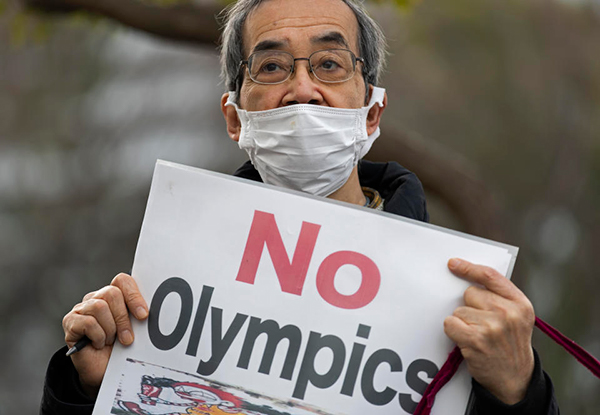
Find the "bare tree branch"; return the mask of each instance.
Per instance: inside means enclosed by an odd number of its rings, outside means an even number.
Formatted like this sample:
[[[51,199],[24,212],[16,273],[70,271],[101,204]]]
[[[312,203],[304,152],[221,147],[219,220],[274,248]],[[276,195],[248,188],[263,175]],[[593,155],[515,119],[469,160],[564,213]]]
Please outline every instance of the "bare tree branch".
[[[410,170],[416,173],[426,190],[439,196],[449,207],[465,227],[466,232],[480,236],[497,240],[506,240],[506,235],[503,215],[500,207],[495,201],[493,195],[478,176],[471,164],[460,155],[438,145],[433,142],[398,131],[389,131],[378,139],[369,154],[369,159],[376,161],[397,161]]]
[[[46,12],[65,13],[82,10],[102,15],[130,27],[168,39],[203,44],[216,45],[219,38],[219,27],[216,17],[223,7],[218,3],[203,5],[182,4],[165,7],[155,6],[132,0],[25,0],[27,5]]]

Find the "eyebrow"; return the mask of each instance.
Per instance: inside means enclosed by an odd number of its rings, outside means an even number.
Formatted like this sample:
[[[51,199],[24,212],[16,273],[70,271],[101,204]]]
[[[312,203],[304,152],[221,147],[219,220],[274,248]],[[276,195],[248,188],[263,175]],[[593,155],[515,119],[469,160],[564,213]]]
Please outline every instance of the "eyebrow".
[[[266,50],[280,49],[287,45],[288,45],[289,42],[285,40],[264,40],[255,45],[251,53]]]
[[[317,36],[311,38],[311,42],[316,44],[329,43],[334,43],[345,48],[349,49],[348,43],[343,35],[339,32],[335,31],[331,31],[321,35]]]

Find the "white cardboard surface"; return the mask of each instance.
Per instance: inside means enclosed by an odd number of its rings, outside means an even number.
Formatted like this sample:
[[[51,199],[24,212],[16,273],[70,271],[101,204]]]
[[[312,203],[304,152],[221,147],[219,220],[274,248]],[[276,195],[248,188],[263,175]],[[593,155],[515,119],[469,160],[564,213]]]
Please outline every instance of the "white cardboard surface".
[[[93,414],[271,414],[407,414],[400,402],[420,400],[419,386],[432,379],[426,371],[410,375],[417,368],[441,366],[454,345],[443,333],[443,321],[460,303],[468,283],[450,274],[446,265],[448,258],[459,257],[490,266],[510,276],[517,252],[516,248],[388,214],[285,191],[194,168],[158,161],[155,171],[132,273],[149,305],[165,280],[178,281],[174,286],[192,293],[190,302],[173,291],[149,310],[162,336],[173,341],[166,351],[158,349],[150,335],[148,322],[134,322],[135,342],[129,347],[115,346]],[[292,261],[304,222],[320,226],[300,295],[282,291],[268,247],[264,246],[253,284],[236,280],[255,216],[274,216],[288,260]],[[361,308],[348,309],[329,304],[317,289],[317,282],[327,279],[318,273],[322,263],[336,263],[332,258],[364,258],[376,265],[381,279],[374,298]],[[294,325],[302,337],[290,380],[280,377],[292,341],[282,340],[278,345],[268,374],[259,372],[267,339],[265,334],[256,337],[247,368],[238,367],[250,324],[268,320],[276,322],[281,327]],[[464,367],[439,393],[432,414],[464,415],[470,391],[470,379]],[[351,297],[367,279],[356,265],[341,265],[335,274],[334,291]],[[198,373],[199,364],[212,358],[212,344],[228,334],[235,336],[215,371],[209,374]],[[197,350],[187,354],[194,325],[204,321]],[[205,313],[197,312],[204,286],[214,288]],[[314,384],[335,365],[342,367],[320,386]],[[359,325],[370,326],[368,338],[357,336]],[[346,379],[356,378],[353,388],[341,394]],[[379,404],[369,403],[369,386],[379,398]],[[311,340],[317,351],[313,356],[306,349]],[[235,320],[242,323],[238,331],[229,330]],[[356,376],[352,376],[351,361],[358,362]],[[191,312],[188,325],[180,322],[187,312]],[[173,335],[179,321],[182,336]],[[326,344],[337,344],[336,353]],[[299,380],[308,378],[305,389]],[[370,360],[372,372],[364,370]]]

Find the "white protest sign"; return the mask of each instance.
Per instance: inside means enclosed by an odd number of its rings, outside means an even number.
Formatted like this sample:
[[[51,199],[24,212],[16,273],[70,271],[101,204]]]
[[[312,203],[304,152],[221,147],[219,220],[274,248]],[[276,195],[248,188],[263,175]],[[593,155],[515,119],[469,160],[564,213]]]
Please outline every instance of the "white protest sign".
[[[93,414],[238,414],[253,415],[348,414],[411,414],[426,387],[454,346],[443,332],[443,321],[460,303],[468,283],[450,274],[446,265],[449,258],[458,257],[488,265],[509,276],[516,258],[515,248],[381,212],[274,188],[198,169],[159,161],[156,167],[132,273],[151,309],[148,321],[134,323],[135,341],[130,347],[115,345]],[[433,414],[464,415],[470,392],[470,379],[464,367],[438,395]]]

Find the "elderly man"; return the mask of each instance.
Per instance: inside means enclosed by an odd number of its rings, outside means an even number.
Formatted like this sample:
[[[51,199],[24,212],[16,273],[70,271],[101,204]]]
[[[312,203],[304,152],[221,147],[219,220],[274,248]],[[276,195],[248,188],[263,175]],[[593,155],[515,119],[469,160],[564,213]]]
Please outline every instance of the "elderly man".
[[[360,160],[379,134],[379,123],[387,102],[386,92],[376,87],[384,61],[385,45],[383,35],[373,20],[367,16],[360,4],[353,0],[239,0],[229,11],[224,31],[221,62],[228,91],[222,96],[221,105],[230,138],[249,153],[250,160],[235,173],[239,176],[386,211],[424,221],[428,220],[422,188],[415,176],[395,163],[378,164]],[[444,331],[460,348],[472,377],[475,400],[469,409],[469,414],[558,414],[551,383],[531,346],[534,313],[530,302],[516,286],[495,271],[486,267],[452,259],[447,265],[455,274],[477,284],[465,292],[463,305],[444,321]],[[49,364],[41,414],[90,414],[115,341],[128,345],[134,341],[129,312],[136,319],[147,318],[148,308],[133,279],[128,274],[119,274],[108,286],[88,294],[63,319],[65,339],[69,348],[86,334],[92,344],[70,357],[65,357],[65,348],[56,353]]]

